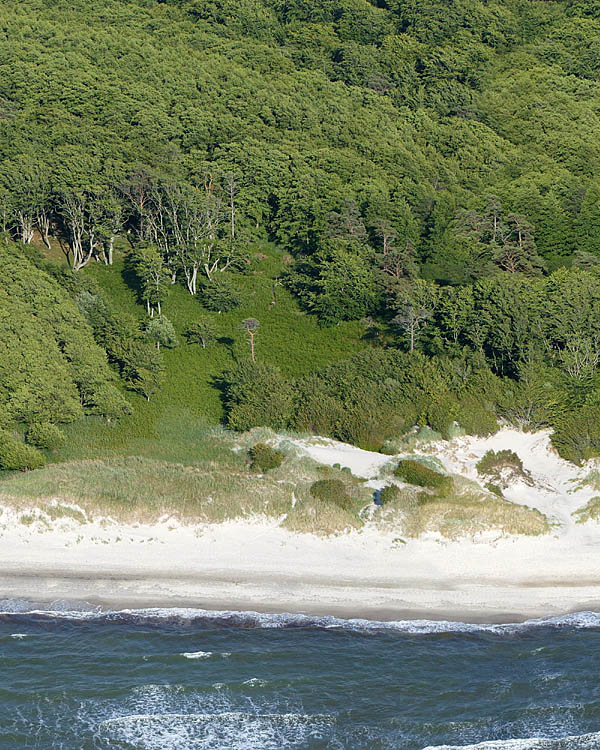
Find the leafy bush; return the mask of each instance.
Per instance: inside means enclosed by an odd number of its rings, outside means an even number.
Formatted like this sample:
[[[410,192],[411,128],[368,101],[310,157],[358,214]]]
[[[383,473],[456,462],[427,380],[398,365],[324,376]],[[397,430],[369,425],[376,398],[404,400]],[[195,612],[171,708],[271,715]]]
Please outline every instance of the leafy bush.
[[[265,472],[277,468],[282,464],[285,454],[281,451],[265,443],[258,443],[250,449],[249,453],[252,460],[252,468]]]
[[[292,411],[293,385],[288,382],[277,368],[265,363],[243,362],[234,370],[228,372],[223,375],[224,396],[227,413],[228,425],[234,429],[244,431],[256,426],[266,426],[281,430],[288,425]]]
[[[380,490],[379,495],[379,504],[383,506],[394,501],[398,499],[401,493],[400,488],[396,485],[387,485]]]
[[[498,475],[503,469],[508,468],[521,472],[523,471],[523,465],[521,460],[515,452],[509,449],[497,451],[488,450],[476,465],[478,473],[483,475],[494,476]]]
[[[37,448],[26,444],[13,438],[9,433],[3,431],[0,435],[0,469],[4,470],[21,471],[25,471],[39,468],[45,464],[45,459],[43,455]]]
[[[442,474],[432,469],[417,461],[408,459],[403,459],[393,473],[398,477],[409,484],[443,491],[449,490],[452,485],[452,478]]]
[[[62,448],[65,443],[65,434],[55,425],[48,422],[42,422],[30,425],[26,433],[26,440],[29,444],[42,449],[55,450]]]
[[[203,306],[210,311],[219,312],[228,312],[238,307],[242,301],[240,294],[228,283],[221,280],[217,280],[206,283],[201,292],[201,298]]]
[[[467,434],[485,437],[498,431],[498,424],[496,416],[482,401],[470,396],[460,402],[456,415],[456,419],[459,424]]]
[[[215,340],[217,334],[216,332],[216,328],[211,320],[207,319],[201,319],[190,324],[184,333],[185,337],[190,344],[199,343],[204,349]]]
[[[551,441],[561,457],[574,462],[579,463],[600,454],[600,406],[594,405],[587,405],[580,409],[562,416],[555,426]]]
[[[311,485],[310,490],[312,496],[321,501],[334,504],[343,509],[348,510],[352,508],[352,501],[348,493],[346,485],[342,480],[336,479],[322,479],[315,482]]]

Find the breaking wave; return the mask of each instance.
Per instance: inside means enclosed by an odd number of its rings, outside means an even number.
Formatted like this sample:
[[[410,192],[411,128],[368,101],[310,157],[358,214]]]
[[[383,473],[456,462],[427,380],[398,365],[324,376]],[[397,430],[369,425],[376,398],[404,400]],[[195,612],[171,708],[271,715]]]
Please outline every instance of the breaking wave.
[[[569,736],[561,738],[539,738],[513,739],[485,741],[477,744],[463,745],[442,745],[428,746],[423,750],[598,750],[600,746],[600,732]]]
[[[186,608],[158,608],[106,610],[83,603],[55,602],[46,607],[19,600],[0,600],[0,617],[12,617],[18,622],[22,618],[43,618],[118,624],[132,624],[171,623],[201,627],[237,627],[267,629],[306,629],[339,630],[371,633],[381,631],[393,631],[410,634],[467,633],[483,633],[507,635],[542,629],[554,629],[575,630],[600,629],[600,613],[589,611],[503,624],[474,624],[457,621],[417,620],[380,621],[357,618],[344,619],[332,616],[316,616],[288,613],[271,614],[252,611],[223,611]],[[188,658],[206,658],[211,655],[201,651],[193,653],[189,652],[182,655]]]

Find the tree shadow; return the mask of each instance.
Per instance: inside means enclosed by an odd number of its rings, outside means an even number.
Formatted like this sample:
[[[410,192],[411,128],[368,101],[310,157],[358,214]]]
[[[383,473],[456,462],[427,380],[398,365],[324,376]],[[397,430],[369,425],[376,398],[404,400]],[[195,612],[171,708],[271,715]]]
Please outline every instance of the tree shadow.
[[[137,298],[140,303],[142,302],[142,287],[140,279],[136,272],[132,261],[127,254],[124,259],[123,266],[121,272],[121,277],[126,286],[136,293]]]
[[[237,356],[234,350],[234,344],[235,342],[233,338],[226,336],[217,338],[217,343],[225,346],[228,350],[235,364],[239,364]]]

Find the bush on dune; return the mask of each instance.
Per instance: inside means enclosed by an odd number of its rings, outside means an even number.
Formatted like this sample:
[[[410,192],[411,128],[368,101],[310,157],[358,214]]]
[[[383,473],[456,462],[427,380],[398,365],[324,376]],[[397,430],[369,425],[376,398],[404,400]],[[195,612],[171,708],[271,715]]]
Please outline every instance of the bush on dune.
[[[394,471],[395,476],[410,484],[443,492],[449,490],[452,486],[452,478],[442,474],[432,469],[417,461],[409,459],[403,459]]]
[[[263,473],[279,467],[283,462],[285,455],[283,452],[265,443],[258,443],[251,448],[249,452],[252,463],[252,468],[259,470]]]
[[[556,449],[561,457],[578,464],[600,453],[600,406],[590,405],[564,415],[560,418],[555,426],[551,439],[552,444]]]
[[[313,497],[327,503],[332,503],[345,510],[352,509],[352,499],[348,493],[347,487],[343,481],[338,479],[322,479],[313,483],[310,488],[310,492]]]

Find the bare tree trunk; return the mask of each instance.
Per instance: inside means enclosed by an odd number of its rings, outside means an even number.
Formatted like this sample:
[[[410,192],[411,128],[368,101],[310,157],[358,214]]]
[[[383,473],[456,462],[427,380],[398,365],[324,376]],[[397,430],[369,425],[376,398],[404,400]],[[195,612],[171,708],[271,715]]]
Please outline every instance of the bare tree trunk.
[[[30,244],[34,235],[33,223],[33,218],[25,212],[19,211],[17,214],[17,218],[19,223],[20,229],[19,231],[21,240],[24,244]]]
[[[38,212],[36,219],[36,222],[41,235],[43,241],[47,248],[51,250],[51,246],[49,238],[50,230],[50,220],[48,215],[44,209]]]
[[[253,362],[255,362],[255,358],[254,339],[254,333],[251,331],[249,331],[250,340],[251,346],[251,358]]]

